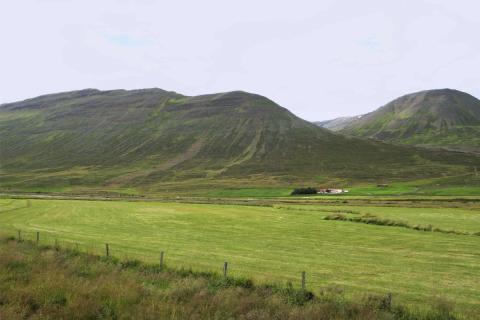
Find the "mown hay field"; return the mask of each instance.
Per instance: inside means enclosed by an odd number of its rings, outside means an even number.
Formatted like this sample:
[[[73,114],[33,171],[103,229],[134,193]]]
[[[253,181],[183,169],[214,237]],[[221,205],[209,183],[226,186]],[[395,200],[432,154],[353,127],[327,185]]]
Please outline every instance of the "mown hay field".
[[[480,231],[480,210],[473,208],[440,208],[369,206],[293,205],[285,204],[262,206],[149,202],[24,199],[0,199],[0,229],[16,236],[19,229],[23,238],[36,241],[36,231],[40,232],[40,242],[53,244],[56,239],[63,246],[77,246],[82,250],[103,254],[107,242],[112,255],[121,258],[136,258],[150,262],[158,262],[160,250],[165,252],[165,262],[171,267],[190,267],[196,270],[221,271],[225,260],[229,263],[229,275],[249,277],[258,282],[291,283],[298,288],[302,270],[307,272],[306,286],[315,293],[327,288],[344,291],[347,296],[353,297],[366,294],[381,294],[391,292],[395,300],[421,307],[438,298],[450,301],[458,312],[472,315],[480,311],[480,236],[474,234]],[[330,220],[324,218],[336,212],[359,216],[368,214],[416,225],[430,224],[434,227],[468,233],[462,234],[421,231],[409,228]]]

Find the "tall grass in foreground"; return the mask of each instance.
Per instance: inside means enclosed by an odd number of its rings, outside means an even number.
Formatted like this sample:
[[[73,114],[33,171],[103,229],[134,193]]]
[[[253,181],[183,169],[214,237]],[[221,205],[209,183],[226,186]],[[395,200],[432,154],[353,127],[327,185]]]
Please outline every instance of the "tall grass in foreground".
[[[439,301],[428,311],[416,311],[395,303],[391,295],[382,296],[368,295],[351,302],[345,298],[342,291],[333,287],[325,289],[316,296],[309,291],[295,289],[291,286],[256,285],[248,279],[224,277],[215,273],[200,273],[189,270],[177,270],[144,264],[135,260],[122,261],[114,258],[105,258],[48,246],[35,246],[32,242],[24,241],[19,242],[12,238],[3,237],[0,241],[0,319],[209,319],[413,319],[428,320],[439,319],[455,319],[450,304]]]

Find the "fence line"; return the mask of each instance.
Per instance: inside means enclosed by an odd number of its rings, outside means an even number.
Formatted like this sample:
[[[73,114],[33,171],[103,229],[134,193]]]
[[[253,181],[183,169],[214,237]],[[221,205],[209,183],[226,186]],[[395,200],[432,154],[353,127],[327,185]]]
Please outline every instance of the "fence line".
[[[4,229],[0,229],[0,233],[15,239],[20,242],[28,241],[39,246],[50,246],[58,250],[63,249],[68,249],[93,255],[107,258],[114,258],[122,260],[137,260],[146,263],[158,263],[161,270],[167,266],[179,269],[190,269],[193,271],[216,272],[221,272],[225,278],[238,276],[237,272],[243,271],[231,267],[228,261],[224,261],[222,265],[219,261],[219,266],[218,270],[212,270],[212,265],[205,263],[185,263],[181,258],[173,256],[168,256],[166,251],[160,250],[156,258],[150,255],[142,254],[135,252],[122,250],[116,251],[116,247],[109,243],[100,244],[96,245],[90,242],[78,241],[62,238],[49,232],[32,231],[28,231],[17,229],[16,236],[13,230],[8,231]],[[286,282],[304,290],[307,289],[307,277],[305,271],[299,271],[298,276],[292,275],[288,277],[284,277],[284,281],[288,279]],[[320,284],[308,280],[309,288],[316,284]],[[255,279],[255,274],[250,277]]]

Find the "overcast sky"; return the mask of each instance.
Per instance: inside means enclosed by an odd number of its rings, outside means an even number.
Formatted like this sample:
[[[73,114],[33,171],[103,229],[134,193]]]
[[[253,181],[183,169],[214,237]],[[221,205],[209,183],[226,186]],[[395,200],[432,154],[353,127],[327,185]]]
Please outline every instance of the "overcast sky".
[[[306,120],[321,120],[368,112],[403,94],[431,88],[455,88],[480,97],[480,5],[478,1],[419,1],[355,1],[268,1],[252,0],[233,1],[77,0],[2,0],[0,4],[0,102],[10,102],[48,93],[86,88],[108,89],[157,87],[189,95],[239,90],[263,94]]]

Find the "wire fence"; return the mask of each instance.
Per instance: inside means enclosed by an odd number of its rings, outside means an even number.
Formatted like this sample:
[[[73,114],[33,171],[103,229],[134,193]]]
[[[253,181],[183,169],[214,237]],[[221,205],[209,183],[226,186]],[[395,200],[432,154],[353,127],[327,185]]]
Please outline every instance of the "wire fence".
[[[234,263],[232,264],[230,259],[222,259],[218,256],[218,262],[214,266],[210,263],[196,259],[192,256],[187,254],[180,254],[159,248],[157,252],[143,249],[140,251],[138,247],[116,243],[112,243],[106,242],[102,243],[96,239],[84,240],[78,239],[66,238],[63,234],[45,230],[39,231],[28,229],[0,228],[0,234],[6,237],[11,237],[18,241],[27,241],[40,246],[46,246],[54,248],[72,250],[91,255],[127,261],[137,260],[149,264],[156,264],[162,267],[166,267],[179,270],[191,270],[195,272],[212,272],[222,274],[229,277],[237,277],[248,278],[260,283],[291,284],[295,287],[312,290],[313,287],[319,287],[322,285],[317,276],[309,275],[304,271],[299,270],[297,275],[282,276],[280,281],[279,277],[274,277],[268,272],[260,270],[255,270],[255,261],[251,261],[252,265],[247,268],[243,268]],[[273,265],[270,267],[278,273],[279,266]]]

